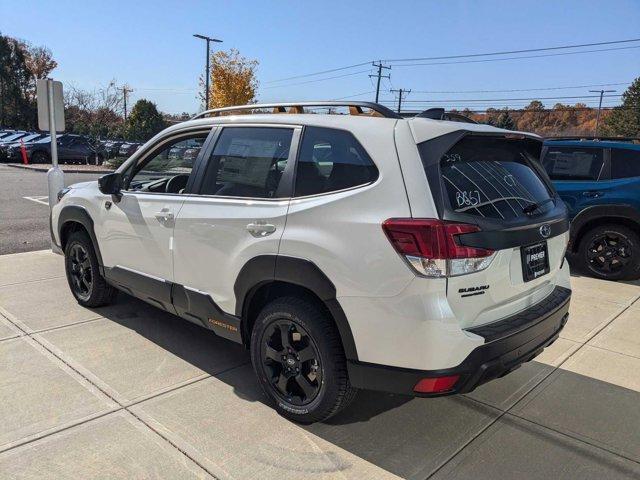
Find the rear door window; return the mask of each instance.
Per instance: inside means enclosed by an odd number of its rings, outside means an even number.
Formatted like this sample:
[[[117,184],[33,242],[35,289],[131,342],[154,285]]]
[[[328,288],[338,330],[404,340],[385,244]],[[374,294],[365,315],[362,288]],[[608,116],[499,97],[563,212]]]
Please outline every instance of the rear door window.
[[[259,127],[224,127],[211,155],[200,194],[230,197],[268,198],[277,198],[279,185],[289,158],[293,133],[293,128]]]
[[[549,190],[533,165],[536,159],[521,140],[470,135],[465,137],[444,154],[440,161],[440,171],[445,195],[453,212],[474,215],[487,218],[507,220],[526,216],[527,207],[536,204],[535,213],[545,213],[554,207]]]
[[[579,180],[593,181],[598,180],[603,164],[603,151],[601,148],[575,147],[556,147],[552,145],[548,145],[547,150],[542,163],[549,176],[552,180],[568,180],[581,181]]]
[[[611,178],[614,179],[625,178],[640,177],[640,151],[638,150],[615,148],[611,148]]]

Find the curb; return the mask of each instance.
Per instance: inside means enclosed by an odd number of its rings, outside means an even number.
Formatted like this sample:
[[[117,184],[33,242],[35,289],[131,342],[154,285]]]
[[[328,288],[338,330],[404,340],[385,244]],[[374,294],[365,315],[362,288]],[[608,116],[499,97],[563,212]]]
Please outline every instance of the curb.
[[[81,168],[81,166],[73,167],[68,167],[60,167],[64,173],[80,173],[103,174],[110,173],[114,171],[113,169],[106,169],[102,170]],[[9,167],[37,172],[42,172],[46,173],[51,167],[50,165],[44,165],[40,166],[32,165],[15,164],[7,163],[0,163],[0,165],[5,165]]]

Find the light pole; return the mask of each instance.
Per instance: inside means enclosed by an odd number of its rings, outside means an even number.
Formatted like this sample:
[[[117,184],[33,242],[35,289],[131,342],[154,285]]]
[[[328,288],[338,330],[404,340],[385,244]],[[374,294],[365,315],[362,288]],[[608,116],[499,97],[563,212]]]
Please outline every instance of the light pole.
[[[205,96],[205,110],[207,110],[209,106],[209,87],[210,77],[209,73],[210,67],[210,42],[222,43],[222,40],[217,39],[209,37],[204,35],[199,34],[195,34],[192,36],[206,41],[206,69],[205,76],[206,78],[205,83],[206,87]]]
[[[589,92],[594,93],[598,93],[600,94],[599,103],[597,114],[595,130],[594,134],[594,138],[598,136],[599,123],[602,103],[604,93],[616,92],[616,90],[589,90]]]

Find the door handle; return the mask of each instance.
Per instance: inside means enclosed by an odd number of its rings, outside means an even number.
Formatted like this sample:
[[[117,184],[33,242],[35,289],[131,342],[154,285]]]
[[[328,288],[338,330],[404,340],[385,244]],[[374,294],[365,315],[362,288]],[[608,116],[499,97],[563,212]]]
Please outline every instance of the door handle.
[[[590,198],[597,198],[603,195],[603,192],[599,191],[585,191],[584,193],[583,191],[583,196]]]
[[[174,214],[170,211],[167,209],[162,209],[161,211],[154,214],[155,218],[160,222],[163,223],[171,221],[174,219]]]
[[[256,221],[255,223],[251,223],[247,224],[246,229],[251,235],[257,238],[268,236],[276,231],[276,226],[272,224],[268,224],[263,221]]]

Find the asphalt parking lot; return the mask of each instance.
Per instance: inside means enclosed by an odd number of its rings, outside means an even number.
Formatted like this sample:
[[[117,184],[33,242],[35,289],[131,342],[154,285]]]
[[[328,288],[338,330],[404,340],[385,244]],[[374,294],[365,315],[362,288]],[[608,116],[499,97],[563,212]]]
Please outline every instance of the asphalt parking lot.
[[[328,422],[305,427],[286,421],[263,403],[245,350],[206,331],[122,294],[114,306],[93,310],[79,307],[68,291],[61,258],[45,250],[0,256],[0,478],[347,478],[352,479],[405,478],[527,478],[608,478],[640,478],[640,286],[574,277],[571,317],[559,340],[537,359],[504,378],[485,385],[470,395],[435,399],[415,399],[362,391],[352,406]]]
[[[2,187],[0,191],[0,255],[50,248],[50,239],[48,219],[48,200],[47,177],[44,172],[19,169],[0,164],[0,180]],[[82,173],[65,173],[65,181],[66,185],[96,179],[102,174]]]

